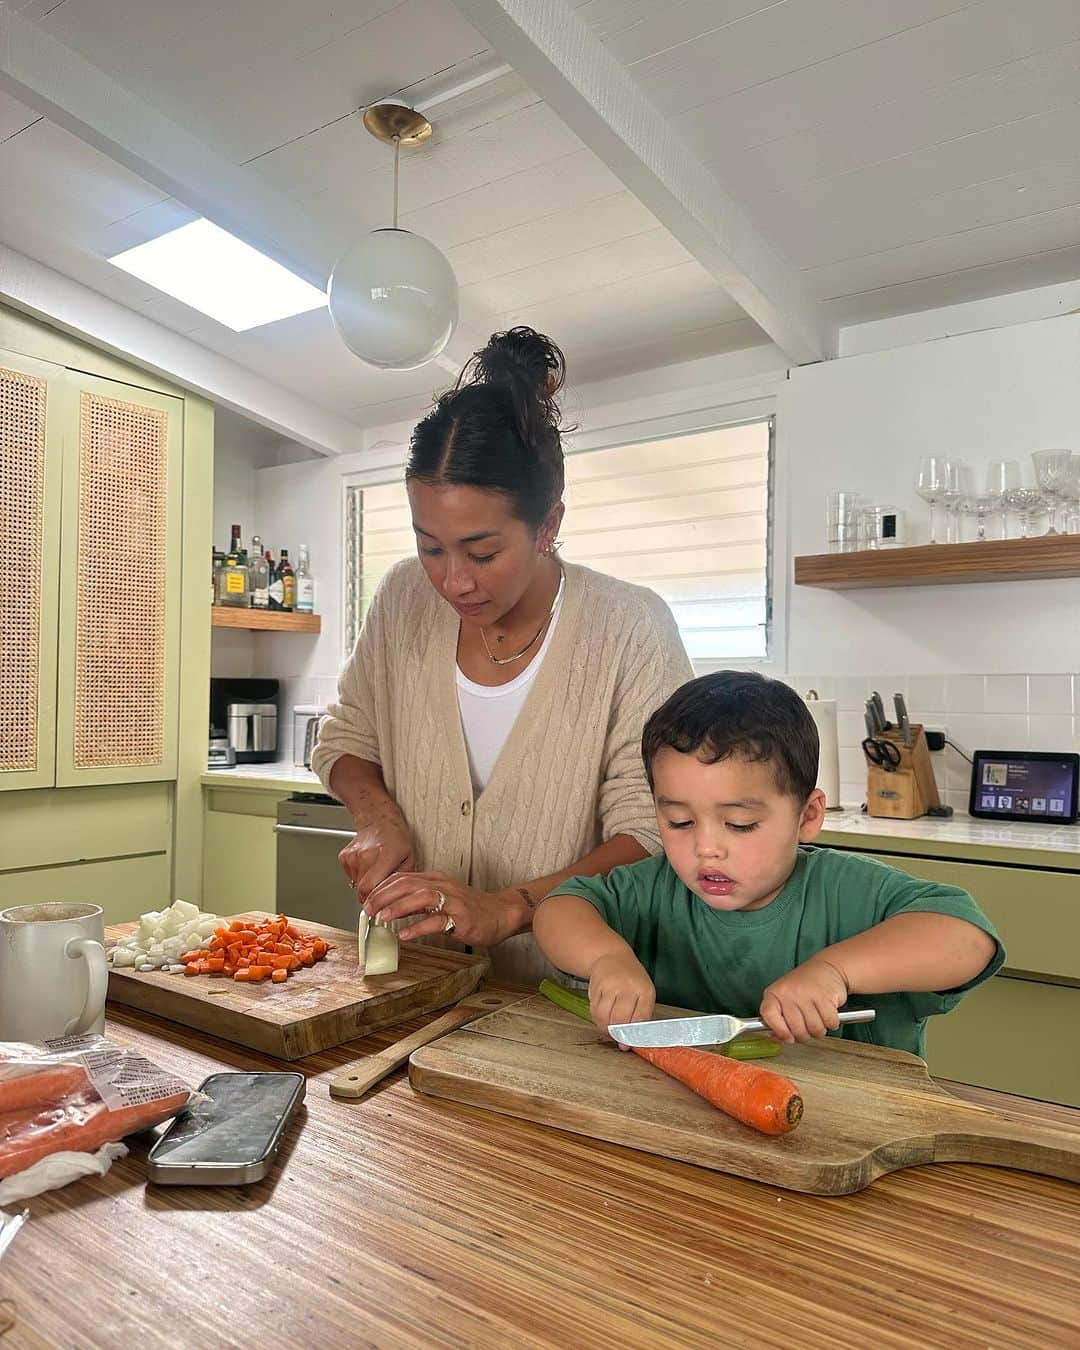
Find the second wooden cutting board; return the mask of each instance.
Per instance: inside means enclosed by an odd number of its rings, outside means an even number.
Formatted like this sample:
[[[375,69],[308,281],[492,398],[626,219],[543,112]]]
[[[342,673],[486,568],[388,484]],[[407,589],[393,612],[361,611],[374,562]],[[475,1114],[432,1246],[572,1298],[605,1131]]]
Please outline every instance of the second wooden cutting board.
[[[409,1080],[419,1091],[799,1191],[833,1196],[859,1190],[886,1172],[918,1164],[953,1161],[990,1163],[1080,1181],[1080,1129],[1041,1128],[1009,1119],[951,1096],[930,1080],[925,1064],[914,1055],[834,1038],[785,1048],[768,1066],[794,1080],[804,1098],[805,1112],[800,1128],[785,1137],[767,1137],[731,1119],[654,1066],[599,1039],[596,1029],[537,996],[504,1009],[412,1054]]]
[[[130,968],[110,969],[107,1001],[146,1011],[279,1058],[292,1061],[456,1002],[477,988],[490,963],[486,957],[440,948],[402,944],[399,972],[365,979],[359,975],[356,934],[297,919],[299,928],[322,937],[333,946],[323,961],[295,973],[284,984],[246,984],[214,976],[186,977],[180,973],[136,972]],[[136,924],[114,925],[107,930],[106,946],[135,929]],[[238,917],[260,920],[270,916],[253,913]]]

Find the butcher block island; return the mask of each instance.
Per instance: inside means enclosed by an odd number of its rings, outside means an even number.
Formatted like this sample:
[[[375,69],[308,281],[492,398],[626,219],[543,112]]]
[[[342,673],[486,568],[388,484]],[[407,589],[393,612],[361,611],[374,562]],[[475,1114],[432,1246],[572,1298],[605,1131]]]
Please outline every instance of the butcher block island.
[[[419,945],[402,945],[398,972],[364,979],[358,972],[357,934],[305,921],[302,928],[331,944],[327,955],[314,966],[301,969],[283,983],[242,983],[212,974],[187,978],[182,973],[110,967],[107,1002],[148,1012],[284,1060],[295,1060],[456,1002],[475,990],[490,964],[485,956]],[[137,923],[110,926],[106,936],[107,948],[137,929]],[[237,918],[259,922],[272,916],[252,911]]]
[[[401,1072],[354,1105],[333,1100],[328,1084],[358,1059],[387,1047],[421,1024],[415,1021],[302,1060],[308,1094],[270,1176],[243,1189],[146,1186],[145,1146],[136,1140],[109,1173],[27,1201],[30,1217],[0,1261],[0,1305],[15,1323],[0,1341],[5,1350],[87,1350],[129,1346],[211,1350],[238,1346],[465,1350],[676,1350],[864,1350],[1062,1349],[1075,1345],[1080,1313],[1079,1191],[1071,1183],[996,1167],[946,1164],[895,1171],[850,1197],[806,1195],[416,1092]],[[275,1059],[130,1008],[112,1007],[106,1031],[195,1086],[210,1072],[282,1067]],[[1039,1126],[1077,1128],[1080,1112],[969,1089],[973,1099]]]

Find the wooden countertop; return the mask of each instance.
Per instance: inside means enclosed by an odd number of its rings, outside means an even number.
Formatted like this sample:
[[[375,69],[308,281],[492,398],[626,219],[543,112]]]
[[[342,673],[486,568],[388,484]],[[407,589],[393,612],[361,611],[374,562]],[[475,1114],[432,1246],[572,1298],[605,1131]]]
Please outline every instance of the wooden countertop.
[[[755,1347],[1065,1346],[1080,1322],[1080,1238],[1077,1189],[1067,1183],[989,1167],[936,1165],[889,1175],[852,1197],[825,1198],[796,1194],[417,1095],[401,1070],[360,1104],[329,1099],[327,1079],[358,1056],[398,1040],[413,1023],[288,1066],[142,1013],[116,1009],[108,1033],[133,1044],[195,1085],[212,1070],[287,1067],[309,1074],[306,1111],[265,1182],[238,1188],[146,1188],[139,1148],[100,1179],[82,1181],[28,1202],[32,1215],[0,1263],[0,1299],[14,1300],[15,1326],[3,1338],[4,1350],[20,1347],[182,1346],[353,1347]],[[1036,1120],[1080,1123],[1080,1113],[976,1089],[957,1089],[965,1097]]]

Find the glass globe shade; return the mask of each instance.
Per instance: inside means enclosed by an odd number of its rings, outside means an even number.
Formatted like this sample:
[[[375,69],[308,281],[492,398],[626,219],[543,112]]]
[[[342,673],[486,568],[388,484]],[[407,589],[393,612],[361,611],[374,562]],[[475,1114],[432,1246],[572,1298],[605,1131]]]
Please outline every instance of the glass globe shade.
[[[380,229],[359,240],[336,264],[329,283],[329,312],[339,335],[352,352],[370,365],[383,369],[412,370],[434,359],[444,349],[454,331],[458,316],[458,286],[449,262],[426,238],[402,229]]]

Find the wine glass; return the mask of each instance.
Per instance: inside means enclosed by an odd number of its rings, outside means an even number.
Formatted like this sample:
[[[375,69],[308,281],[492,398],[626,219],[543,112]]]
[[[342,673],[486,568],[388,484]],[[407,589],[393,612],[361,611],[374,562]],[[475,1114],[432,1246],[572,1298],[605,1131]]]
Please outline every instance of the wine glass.
[[[1038,488],[1019,486],[1004,491],[1003,502],[1007,509],[1015,511],[1019,518],[1022,538],[1032,537],[1032,531],[1037,519],[1047,511],[1047,501],[1042,491]]]
[[[943,456],[925,456],[920,461],[916,482],[916,492],[929,507],[929,544],[937,544],[935,506],[943,499],[952,475],[951,461]]]
[[[966,504],[974,497],[974,476],[972,468],[964,460],[949,460],[950,467],[945,490],[942,498],[946,513],[946,542],[950,543],[961,542],[961,517]]]
[[[1050,509],[1050,524],[1047,533],[1052,535],[1065,532],[1057,528],[1059,509],[1063,512],[1071,489],[1072,471],[1072,450],[1050,449],[1032,453],[1032,457],[1038,485],[1048,500]]]
[[[1000,513],[1002,518],[1001,525],[1001,538],[1007,537],[1006,512],[1003,499],[1006,492],[1020,485],[1020,472],[1018,460],[992,460],[987,464],[984,495],[981,499],[983,506],[983,514],[976,513],[978,517],[977,539],[982,540],[986,538],[984,527],[984,516]]]

